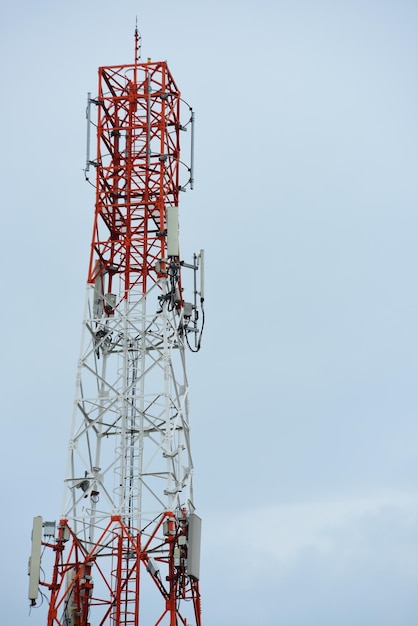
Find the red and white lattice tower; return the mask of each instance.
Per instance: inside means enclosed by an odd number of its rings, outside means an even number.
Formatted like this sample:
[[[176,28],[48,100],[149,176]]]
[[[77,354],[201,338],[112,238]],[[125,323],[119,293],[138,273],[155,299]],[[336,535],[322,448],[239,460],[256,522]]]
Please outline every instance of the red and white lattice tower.
[[[189,264],[180,261],[178,235],[179,194],[192,180],[192,166],[185,169],[188,180],[181,186],[180,135],[188,126],[192,136],[193,114],[188,106],[185,126],[180,123],[181,95],[165,62],[139,61],[139,34],[135,33],[135,60],[134,64],[99,68],[98,98],[89,98],[88,115],[97,108],[97,154],[85,170],[95,171],[96,204],[88,277],[88,289],[69,450],[62,517],[54,530],[54,524],[35,517],[30,571],[29,599],[36,605],[40,546],[52,547],[54,561],[51,581],[39,583],[50,592],[47,626],[152,625],[201,625],[199,582],[200,519],[195,512],[192,483],[193,469],[190,440],[185,352],[188,346],[195,352],[200,346],[203,299],[202,279],[196,280],[203,266],[203,251]],[[190,273],[192,287],[191,303],[186,301],[181,272]]]

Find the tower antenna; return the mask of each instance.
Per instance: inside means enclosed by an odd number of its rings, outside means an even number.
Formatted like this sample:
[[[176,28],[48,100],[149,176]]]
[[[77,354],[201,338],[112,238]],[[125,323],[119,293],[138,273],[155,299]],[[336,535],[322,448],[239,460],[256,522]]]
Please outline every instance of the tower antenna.
[[[88,123],[91,107],[97,136],[95,157],[87,161],[95,170],[95,210],[87,278],[86,304],[64,489],[62,513],[58,522],[44,522],[41,516],[34,518],[29,590],[30,606],[36,606],[40,587],[50,592],[47,626],[201,626],[201,605],[199,583],[201,521],[194,500],[186,351],[200,349],[204,298],[203,249],[188,264],[181,258],[179,242],[179,197],[186,187],[181,184],[180,136],[187,127],[180,122],[182,98],[166,62],[140,63],[140,35],[135,27],[135,64],[99,67],[98,96],[88,99]],[[51,577],[39,574],[47,569],[48,554],[52,571]]]

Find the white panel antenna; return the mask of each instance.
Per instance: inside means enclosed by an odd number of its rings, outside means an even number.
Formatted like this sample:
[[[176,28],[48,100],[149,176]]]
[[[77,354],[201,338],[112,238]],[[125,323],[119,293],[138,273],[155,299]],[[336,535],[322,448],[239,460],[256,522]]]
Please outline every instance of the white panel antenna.
[[[35,606],[38,597],[38,593],[40,574],[41,550],[42,536],[43,520],[41,516],[36,516],[33,521],[32,540],[32,548],[29,560],[29,588],[28,597],[31,603],[31,606]]]

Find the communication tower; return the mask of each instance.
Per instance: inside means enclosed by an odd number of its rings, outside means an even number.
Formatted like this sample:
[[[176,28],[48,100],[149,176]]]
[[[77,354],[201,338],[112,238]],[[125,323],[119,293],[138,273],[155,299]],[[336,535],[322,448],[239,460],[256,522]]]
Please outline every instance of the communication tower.
[[[87,120],[96,127],[96,158],[90,159],[90,134],[88,130],[86,178],[95,171],[95,213],[88,273],[86,303],[61,519],[56,523],[34,518],[29,574],[29,599],[32,606],[37,604],[39,589],[47,589],[49,597],[47,626],[153,625],[201,625],[199,574],[201,520],[195,513],[192,482],[193,474],[189,419],[189,394],[185,360],[186,350],[199,351],[203,322],[203,250],[188,263],[182,262],[179,249],[178,210],[180,193],[193,185],[193,111],[183,100],[166,62],[140,61],[140,37],[136,29],[134,64],[98,68],[98,97],[88,97]],[[51,580],[42,580],[41,555],[50,547],[53,560]],[[185,167],[180,159],[180,135],[190,136],[190,164]],[[186,300],[186,282],[191,284],[190,301]],[[181,110],[186,109],[186,123],[180,122]]]

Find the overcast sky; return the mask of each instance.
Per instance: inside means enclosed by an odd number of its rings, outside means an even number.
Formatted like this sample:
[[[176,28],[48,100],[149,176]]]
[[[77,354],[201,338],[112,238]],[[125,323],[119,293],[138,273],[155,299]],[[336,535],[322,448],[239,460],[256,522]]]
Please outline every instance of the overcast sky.
[[[142,35],[142,59],[167,60],[184,97],[196,109],[195,190],[181,197],[181,247],[186,257],[202,247],[206,250],[206,326],[201,353],[188,356],[196,503],[204,524],[201,587],[204,625],[229,626],[413,626],[418,620],[418,502],[417,341],[418,3],[412,0],[236,0],[139,2],[22,0],[0,7],[2,149],[1,154],[2,377],[2,514],[1,518],[2,622],[11,626],[46,624],[46,605],[29,613],[26,575],[33,515],[59,519],[81,328],[94,201],[92,188],[84,182],[86,93],[97,94],[97,66],[133,62],[135,15]]]

